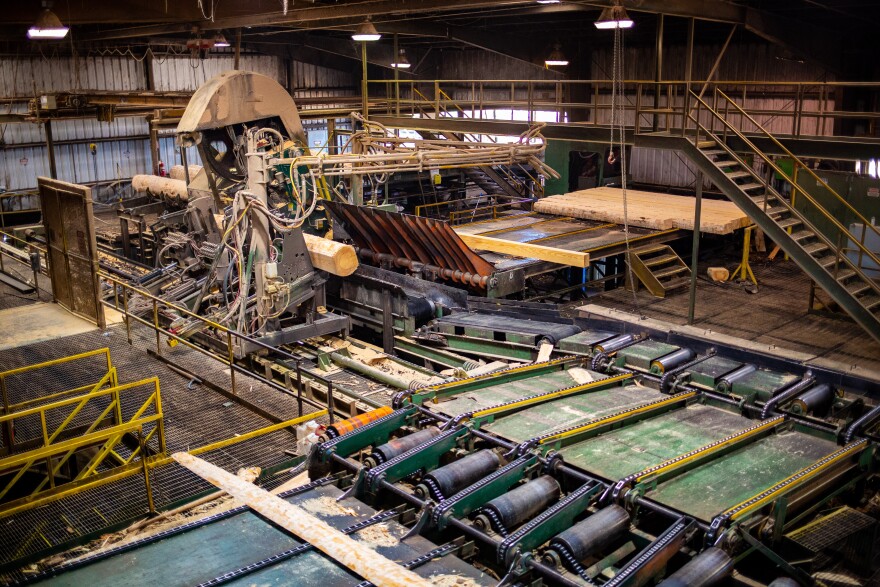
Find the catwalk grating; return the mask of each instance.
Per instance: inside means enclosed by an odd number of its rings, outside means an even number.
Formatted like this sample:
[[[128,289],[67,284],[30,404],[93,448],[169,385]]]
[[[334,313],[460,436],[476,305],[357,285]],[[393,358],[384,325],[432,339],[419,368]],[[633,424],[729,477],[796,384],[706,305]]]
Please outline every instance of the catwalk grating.
[[[160,381],[168,452],[192,449],[262,428],[272,423],[204,385],[195,384],[146,352],[150,342],[155,347],[155,336],[145,328],[133,329],[133,346],[128,345],[124,324],[103,331],[97,331],[0,351],[0,368],[9,369],[108,346],[121,383],[157,376]],[[64,498],[40,508],[0,519],[0,568],[17,567],[11,562],[23,559],[34,560],[52,551],[71,546],[101,534],[109,528],[122,526],[148,512],[143,476],[137,475]],[[286,429],[203,454],[203,458],[233,473],[243,467],[272,468],[291,460],[283,451],[295,448],[295,436]],[[213,490],[209,484],[176,464],[169,464],[152,470],[151,479],[156,509],[165,509]],[[248,399],[279,418],[297,417],[295,400],[249,377],[238,374],[238,389],[247,390]],[[69,389],[72,381],[89,380],[89,367],[105,372],[107,366],[99,361],[42,374],[42,379],[27,380],[22,387],[22,398],[33,399],[52,384],[62,383]],[[222,365],[178,344],[175,348],[163,347],[163,354],[219,385],[228,385],[228,375]],[[152,388],[137,389],[122,397],[123,416],[130,416],[142,403]]]

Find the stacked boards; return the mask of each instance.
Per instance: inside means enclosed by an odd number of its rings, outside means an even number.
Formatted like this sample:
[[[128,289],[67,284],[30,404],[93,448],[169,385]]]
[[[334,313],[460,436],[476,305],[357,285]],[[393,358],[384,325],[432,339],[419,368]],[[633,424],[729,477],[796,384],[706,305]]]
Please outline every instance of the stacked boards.
[[[627,215],[630,226],[661,230],[679,229],[693,230],[696,198],[633,190],[627,190]],[[534,204],[534,210],[538,212],[620,224],[624,224],[623,190],[618,188],[601,187],[543,198]],[[732,202],[704,198],[702,202],[700,230],[707,233],[724,235],[749,225],[750,219]]]

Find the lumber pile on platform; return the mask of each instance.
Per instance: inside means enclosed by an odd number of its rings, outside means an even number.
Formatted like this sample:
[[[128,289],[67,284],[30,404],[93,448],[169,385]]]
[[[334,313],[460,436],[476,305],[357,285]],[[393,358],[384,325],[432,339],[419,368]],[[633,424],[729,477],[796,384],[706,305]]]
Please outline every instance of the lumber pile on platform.
[[[695,198],[627,189],[627,215],[631,226],[660,230],[678,229],[693,230]],[[624,224],[624,212],[622,190],[618,188],[601,187],[544,198],[535,203],[534,210],[538,212],[606,222]],[[736,205],[728,201],[712,200],[703,198],[701,213],[701,231],[714,234],[728,234],[749,224],[751,220]]]

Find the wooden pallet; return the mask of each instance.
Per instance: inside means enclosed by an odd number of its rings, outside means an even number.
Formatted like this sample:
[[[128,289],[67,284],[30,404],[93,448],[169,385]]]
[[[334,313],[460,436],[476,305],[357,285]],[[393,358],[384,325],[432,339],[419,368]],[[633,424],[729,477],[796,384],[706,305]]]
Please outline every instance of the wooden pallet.
[[[627,189],[627,217],[631,226],[660,230],[678,229],[693,230],[694,220],[695,198]],[[624,216],[622,189],[617,188],[601,187],[543,198],[534,204],[534,211],[539,212],[623,224]],[[700,228],[702,232],[714,234],[728,234],[749,224],[749,217],[731,202],[703,198],[702,203]]]

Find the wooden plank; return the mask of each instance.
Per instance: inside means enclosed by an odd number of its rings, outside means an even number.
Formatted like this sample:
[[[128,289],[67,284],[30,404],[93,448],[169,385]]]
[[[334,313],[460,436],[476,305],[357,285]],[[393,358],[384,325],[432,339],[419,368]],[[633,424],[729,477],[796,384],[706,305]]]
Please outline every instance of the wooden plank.
[[[218,467],[188,453],[176,453],[171,456],[184,467],[221,489],[266,518],[302,539],[333,559],[379,587],[432,587],[431,582],[381,555],[363,543],[358,542],[298,507]]]
[[[627,190],[627,212],[626,217],[631,225],[658,230],[666,230],[674,228],[693,230],[693,223],[695,202],[694,198],[634,190]],[[622,189],[617,188],[601,187],[545,198],[535,203],[536,212],[565,215],[620,224],[624,222]],[[749,219],[733,202],[703,199],[701,218],[701,230],[712,234],[728,234],[749,224]]]
[[[521,243],[477,235],[458,234],[467,245],[473,249],[506,254],[518,257],[534,259],[581,268],[589,267],[589,254],[577,251],[573,251],[526,243]]]

